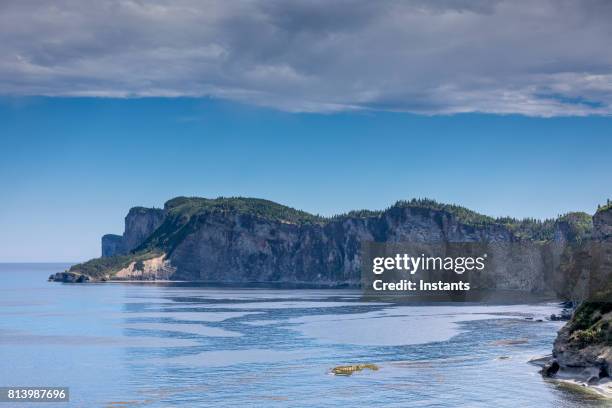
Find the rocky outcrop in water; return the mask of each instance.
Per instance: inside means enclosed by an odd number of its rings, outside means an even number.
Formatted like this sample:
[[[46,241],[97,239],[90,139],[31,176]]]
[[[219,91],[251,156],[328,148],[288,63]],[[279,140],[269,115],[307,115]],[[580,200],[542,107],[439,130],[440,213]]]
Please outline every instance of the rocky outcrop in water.
[[[67,283],[84,283],[90,281],[89,276],[73,272],[67,271],[65,272],[60,272],[50,275],[48,279],[50,281],[55,281]]]
[[[366,364],[360,364],[344,366],[337,366],[331,369],[331,373],[335,375],[344,376],[348,376],[366,369],[374,371],[378,371],[379,367],[375,364],[368,363]]]

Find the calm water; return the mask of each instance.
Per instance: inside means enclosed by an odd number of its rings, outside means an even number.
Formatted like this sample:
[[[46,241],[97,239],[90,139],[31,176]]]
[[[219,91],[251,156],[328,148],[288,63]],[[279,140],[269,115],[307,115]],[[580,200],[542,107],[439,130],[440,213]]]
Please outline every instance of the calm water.
[[[532,322],[524,317],[542,318],[560,310],[555,304],[503,306],[460,305],[410,306],[400,304],[363,302],[357,290],[305,290],[239,289],[143,284],[62,284],[45,282],[48,274],[64,269],[66,265],[0,265],[0,386],[70,386],[70,404],[42,404],[46,406],[99,407],[149,407],[290,406],[295,407],[358,406],[427,407],[586,407],[605,406],[605,402],[543,380],[528,360],[532,357],[549,353],[560,322]],[[328,370],[336,365],[362,362],[379,364],[378,372],[363,371],[347,378],[330,375]]]

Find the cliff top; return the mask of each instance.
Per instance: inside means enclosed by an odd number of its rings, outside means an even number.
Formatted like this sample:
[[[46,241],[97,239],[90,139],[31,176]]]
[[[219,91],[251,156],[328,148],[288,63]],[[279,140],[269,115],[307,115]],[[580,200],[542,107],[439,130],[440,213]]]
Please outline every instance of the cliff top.
[[[128,216],[133,215],[143,215],[152,212],[163,212],[163,210],[158,208],[152,208],[140,206],[136,206],[129,209]]]
[[[571,212],[554,219],[541,220],[532,218],[519,219],[511,217],[491,217],[458,205],[441,203],[431,199],[423,198],[397,201],[394,205],[383,210],[356,210],[346,213],[327,217],[316,215],[268,200],[256,198],[240,197],[221,197],[214,199],[195,197],[177,197],[165,202],[164,210],[173,217],[180,216],[187,218],[206,212],[233,212],[249,214],[266,219],[295,224],[325,224],[334,221],[351,218],[363,218],[380,217],[393,208],[408,208],[421,209],[445,212],[455,217],[461,223],[472,226],[502,226],[507,228],[518,237],[536,240],[548,240],[553,238],[556,223],[562,223],[570,227],[579,236],[590,233],[592,226],[592,216],[583,212]]]
[[[493,217],[482,214],[459,205],[440,203],[432,199],[420,198],[421,199],[401,200],[396,202],[391,208],[414,208],[446,212],[454,216],[460,222],[466,225],[481,227],[486,226],[502,226],[508,228],[517,238],[529,239],[537,241],[545,241],[553,238],[556,226],[561,224],[573,232],[572,237],[583,237],[591,233],[593,225],[592,216],[583,212],[571,212],[554,219],[541,220],[533,218],[520,219],[512,217]],[[354,211],[335,217],[364,217],[379,216],[390,209],[380,211],[374,211],[366,210]]]
[[[602,206],[598,206],[597,213],[603,212],[607,211],[612,210],[612,203],[609,199],[606,204]]]
[[[267,219],[297,224],[322,223],[328,220],[324,217],[315,215],[270,201],[264,199],[240,197],[220,197],[215,199],[211,199],[196,197],[176,197],[166,202],[164,208],[167,213],[172,216],[180,215],[189,217],[206,212],[234,212],[250,214]]]

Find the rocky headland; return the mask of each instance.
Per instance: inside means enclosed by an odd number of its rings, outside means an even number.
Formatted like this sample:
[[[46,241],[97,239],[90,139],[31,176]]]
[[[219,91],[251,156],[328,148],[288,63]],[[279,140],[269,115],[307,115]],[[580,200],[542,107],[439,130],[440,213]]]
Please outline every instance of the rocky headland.
[[[475,286],[479,288],[513,290],[535,293],[553,293],[560,290],[564,280],[555,267],[556,260],[568,245],[588,238],[592,229],[592,217],[584,213],[571,213],[554,220],[541,221],[532,219],[492,218],[459,206],[443,204],[430,200],[401,201],[383,211],[362,210],[327,218],[307,213],[266,200],[247,198],[222,198],[212,199],[179,197],[168,201],[162,209],[135,207],[130,210],[125,219],[125,232],[121,235],[106,235],[102,237],[102,257],[72,266],[69,270],[52,276],[52,280],[75,282],[118,280],[173,280],[236,283],[267,282],[338,287],[356,287],[360,286],[362,246],[364,242],[396,243],[401,242],[444,242],[534,243],[533,247],[525,251],[518,261],[510,250],[497,254],[497,266],[482,276]]]
[[[551,316],[551,320],[570,319],[559,332],[551,357],[540,361],[543,375],[553,379],[588,386],[603,395],[612,395],[611,369],[612,359],[612,205],[600,207],[594,216],[583,213],[570,213],[553,220],[492,218],[459,206],[443,204],[430,200],[400,201],[384,211],[362,210],[327,218],[311,214],[262,199],[177,197],[166,202],[163,209],[136,207],[130,210],[125,219],[125,230],[122,235],[106,235],[102,237],[102,257],[72,266],[69,270],[51,275],[50,280],[76,283],[116,280],[165,280],[217,282],[240,284],[255,282],[301,284],[329,287],[358,287],[360,283],[362,248],[364,242],[392,243],[405,242],[426,242],[449,243],[482,242],[503,244],[496,255],[497,267],[486,270],[476,283],[476,288],[553,295],[578,308],[561,316]],[[516,244],[522,249],[517,255]]]
[[[608,398],[612,398],[612,381],[609,377],[612,373],[612,273],[612,206],[608,206],[599,209],[593,218],[594,229],[589,244],[576,251],[565,267],[571,271],[569,277],[573,280],[588,283],[576,285],[574,295],[582,300],[569,321],[559,332],[554,344],[552,356],[543,360],[542,375],[557,380],[586,387]]]

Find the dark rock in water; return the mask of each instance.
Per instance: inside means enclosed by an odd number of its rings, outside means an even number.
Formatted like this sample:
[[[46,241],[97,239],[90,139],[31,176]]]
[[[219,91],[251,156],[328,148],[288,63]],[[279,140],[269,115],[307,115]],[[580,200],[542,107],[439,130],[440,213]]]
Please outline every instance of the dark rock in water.
[[[81,283],[90,281],[90,279],[89,277],[85,275],[80,275],[76,280],[77,283]]]
[[[559,315],[553,314],[551,314],[550,319],[552,321],[568,321],[571,319],[572,313],[570,310],[564,309]]]
[[[91,280],[89,276],[73,272],[68,271],[64,272],[59,272],[55,274],[50,275],[48,280],[51,281],[67,283],[80,283],[87,282]]]
[[[541,371],[540,371],[542,375],[548,377],[552,377],[558,372],[560,367],[557,361],[553,359],[544,365]]]

